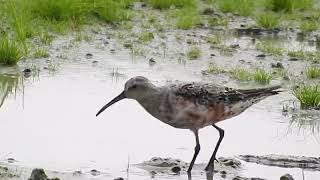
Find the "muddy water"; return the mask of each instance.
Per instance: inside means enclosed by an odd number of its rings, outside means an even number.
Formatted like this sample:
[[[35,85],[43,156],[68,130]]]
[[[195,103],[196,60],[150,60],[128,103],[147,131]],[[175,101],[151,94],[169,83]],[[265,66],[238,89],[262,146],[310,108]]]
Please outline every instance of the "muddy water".
[[[27,79],[15,74],[16,79],[23,79],[13,85],[16,90],[9,89],[9,93],[3,98],[3,104],[0,109],[0,134],[1,140],[0,159],[4,164],[7,158],[15,158],[14,165],[27,168],[40,167],[69,174],[80,169],[84,174],[80,177],[91,178],[89,171],[95,169],[102,172],[96,179],[110,179],[120,176],[140,180],[149,179],[153,176],[148,172],[133,166],[154,156],[178,158],[188,162],[191,158],[195,144],[193,134],[187,130],[178,130],[160,122],[145,112],[137,102],[130,100],[124,100],[116,104],[104,112],[100,117],[96,118],[95,114],[100,107],[122,91],[124,82],[130,77],[138,75],[146,76],[156,84],[162,84],[169,80],[198,81],[202,80],[201,71],[206,63],[190,62],[183,64],[161,61],[151,68],[145,59],[131,59],[127,52],[118,52],[111,54],[94,46],[81,45],[71,52],[72,56],[61,63],[54,72],[41,68],[48,65],[44,62],[40,63],[41,71]],[[282,112],[283,105],[294,98],[288,91],[280,95],[269,98],[254,106],[239,116],[218,124],[221,128],[225,129],[225,137],[218,154],[225,157],[243,154],[263,155],[268,154],[281,154],[302,156],[319,156],[320,144],[319,131],[308,131],[309,125],[302,125],[292,123],[292,115],[284,116]],[[240,176],[273,179],[277,179],[285,173],[290,173],[297,179],[306,179],[314,180],[320,177],[320,172],[307,171],[303,172],[299,169],[289,169],[264,166],[243,162],[243,168],[238,172]],[[200,165],[208,161],[218,137],[218,133],[211,126],[200,131],[201,151],[197,160]],[[187,174],[176,175],[164,174],[155,175],[155,179],[187,179]],[[207,179],[201,168],[196,168],[193,175],[193,179]],[[93,54],[93,59],[86,59],[85,54],[89,52]],[[91,63],[94,59],[99,63]],[[320,124],[313,123],[312,127]],[[126,172],[129,164],[129,173]],[[216,178],[222,178],[217,174]]]

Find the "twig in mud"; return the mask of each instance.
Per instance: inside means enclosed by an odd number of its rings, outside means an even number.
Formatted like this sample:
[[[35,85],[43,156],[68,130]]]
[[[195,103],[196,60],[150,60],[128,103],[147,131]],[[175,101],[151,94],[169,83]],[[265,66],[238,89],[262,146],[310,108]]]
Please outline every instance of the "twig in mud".
[[[128,160],[127,169],[127,180],[129,180],[129,176],[130,164],[130,156],[128,156]]]

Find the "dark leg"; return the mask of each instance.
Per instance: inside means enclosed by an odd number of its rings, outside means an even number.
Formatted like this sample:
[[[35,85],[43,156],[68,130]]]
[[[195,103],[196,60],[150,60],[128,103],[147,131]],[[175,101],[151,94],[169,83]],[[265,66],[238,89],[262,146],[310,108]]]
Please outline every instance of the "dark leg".
[[[191,162],[187,171],[189,174],[191,171],[197,156],[199,154],[200,148],[198,133],[198,131],[196,131],[194,132],[196,140],[196,144],[194,154]]]
[[[221,142],[224,136],[224,130],[220,128],[214,124],[212,126],[216,128],[219,132],[219,139],[217,143],[213,153],[206,168],[204,169],[207,171],[212,171],[213,169],[214,164],[214,160],[218,160],[216,158],[216,154],[219,148]],[[212,169],[209,169],[210,168]]]

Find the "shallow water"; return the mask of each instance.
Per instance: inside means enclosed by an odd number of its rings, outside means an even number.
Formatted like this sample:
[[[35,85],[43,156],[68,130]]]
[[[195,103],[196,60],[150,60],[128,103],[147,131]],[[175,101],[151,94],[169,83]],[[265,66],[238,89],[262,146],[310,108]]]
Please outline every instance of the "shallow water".
[[[103,173],[95,179],[110,179],[120,176],[139,180],[150,179],[151,174],[134,166],[155,156],[178,158],[188,162],[192,156],[195,143],[193,134],[187,130],[179,130],[162,123],[151,116],[136,102],[132,100],[124,100],[112,106],[96,119],[95,115],[99,108],[122,91],[124,83],[130,77],[140,75],[146,76],[156,84],[162,84],[171,80],[194,81],[202,80],[200,73],[203,64],[193,61],[183,64],[161,61],[151,68],[147,61],[139,59],[131,60],[127,52],[119,52],[111,54],[91,46],[82,45],[77,49],[72,51],[73,57],[61,63],[57,71],[42,70],[34,77],[24,78],[19,75],[14,76],[20,82],[13,85],[16,90],[12,90],[3,98],[4,102],[0,109],[0,134],[1,140],[0,159],[3,163],[8,157],[16,159],[15,165],[26,167],[42,167],[50,170],[69,173],[80,170],[86,174],[82,175],[90,178],[89,171],[95,168]],[[284,116],[282,112],[284,104],[290,100],[294,99],[290,92],[284,92],[279,95],[268,98],[259,103],[235,118],[217,124],[225,130],[225,137],[217,155],[226,157],[244,154],[262,155],[269,154],[280,154],[319,157],[320,143],[319,129],[312,132],[307,129],[311,126],[297,126],[290,122],[291,116]],[[244,163],[243,169],[239,171],[239,175],[247,177],[258,177],[270,179],[277,179],[285,173],[290,173],[297,179],[302,179],[302,170],[270,167],[248,163]],[[208,127],[200,131],[201,150],[196,163],[206,163],[211,155],[215,144],[218,139],[218,133],[214,128]],[[155,175],[155,179],[187,179],[187,174],[171,175],[165,174]],[[320,176],[320,172],[304,171],[305,180],[315,180]],[[192,179],[207,179],[204,173],[196,169]],[[84,57],[87,52],[93,53],[93,58],[88,60]],[[93,65],[92,60],[100,61]],[[129,173],[126,172],[129,164]]]

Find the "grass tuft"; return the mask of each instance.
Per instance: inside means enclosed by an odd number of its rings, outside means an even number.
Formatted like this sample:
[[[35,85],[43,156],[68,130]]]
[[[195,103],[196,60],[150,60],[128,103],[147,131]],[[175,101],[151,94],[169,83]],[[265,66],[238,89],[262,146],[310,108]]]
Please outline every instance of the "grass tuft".
[[[36,49],[33,55],[34,58],[46,58],[50,56],[47,50],[42,48],[37,48],[39,49]]]
[[[301,23],[299,27],[300,31],[300,32],[306,34],[304,33],[309,33],[318,29],[318,23],[315,21],[306,21],[302,23]]]
[[[269,84],[272,79],[272,78],[271,74],[266,72],[266,71],[262,69],[260,69],[256,70],[253,74],[253,78],[255,82],[262,84]]]
[[[307,86],[305,85],[294,90],[294,93],[293,93],[295,96],[300,102],[303,109],[310,108],[314,108],[319,109],[320,107],[320,89],[319,85],[311,85]]]
[[[261,41],[256,44],[257,51],[258,50],[262,52],[276,56],[281,56],[283,54],[283,50],[280,48],[274,45],[270,42],[266,41]]]
[[[231,77],[237,80],[242,81],[248,81],[252,80],[253,75],[252,74],[251,72],[245,69],[241,69],[242,68],[238,69],[234,69],[230,71],[230,73]]]
[[[188,59],[194,60],[192,59],[197,59],[201,56],[201,52],[200,48],[196,47],[197,46],[193,46],[188,50],[187,55]]]
[[[318,67],[310,67],[309,68],[308,67],[306,71],[306,75],[309,79],[313,79],[320,78],[320,68]]]
[[[231,13],[236,14],[242,16],[248,16],[252,13],[254,6],[254,1],[250,0],[218,0],[217,3],[218,9],[224,13]]]
[[[22,54],[19,49],[16,43],[9,40],[8,38],[4,37],[0,37],[0,64],[9,65],[13,65],[17,64],[20,59],[22,58]]]
[[[258,26],[268,29],[276,28],[279,24],[279,18],[276,14],[269,12],[268,13],[264,13],[257,15],[256,19],[255,17],[255,22],[256,22]]]
[[[148,1],[151,6],[156,9],[168,9],[172,6],[175,6],[177,8],[181,8],[189,6],[193,6],[195,3],[195,1],[193,0],[150,0]]]

